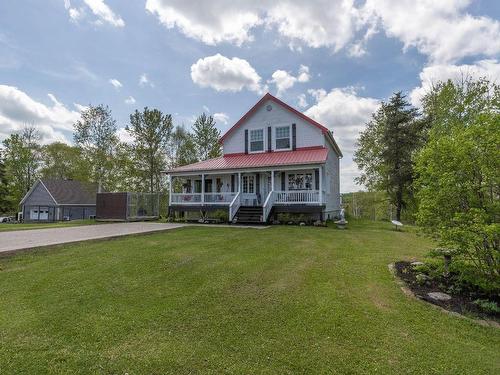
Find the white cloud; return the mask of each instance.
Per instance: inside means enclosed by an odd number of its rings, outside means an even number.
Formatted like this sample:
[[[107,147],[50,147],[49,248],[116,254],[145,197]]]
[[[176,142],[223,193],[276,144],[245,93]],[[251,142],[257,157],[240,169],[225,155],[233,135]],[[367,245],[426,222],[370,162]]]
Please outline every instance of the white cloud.
[[[110,78],[109,83],[112,85],[117,89],[121,88],[122,87],[123,87],[122,83],[119,80],[115,79],[111,79]]]
[[[275,26],[278,31],[281,35],[289,40],[292,46],[303,44],[312,48],[327,47],[336,52],[346,46],[355,36],[356,30],[362,26],[359,22],[359,11],[354,5],[354,0],[318,0],[313,2],[289,1],[277,1],[267,8],[267,16],[266,21],[268,25]]]
[[[473,16],[467,13],[466,9],[470,4],[472,0],[422,0],[417,2],[413,0],[368,0],[364,8],[365,12],[379,18],[382,27],[388,36],[397,38],[404,43],[404,48],[415,47],[422,53],[429,56],[434,63],[454,62],[464,57],[481,55],[488,56],[494,56],[500,52],[500,22],[485,16]],[[370,19],[368,14],[366,19]]]
[[[85,3],[99,20],[99,22],[107,23],[112,26],[117,27],[124,27],[125,23],[121,17],[113,12],[113,10],[102,0],[84,0]]]
[[[129,97],[125,99],[125,103],[129,105],[132,105],[136,103],[136,101],[134,97],[130,96]]]
[[[276,70],[272,75],[272,79],[267,82],[276,84],[277,92],[277,96],[281,96],[285,91],[294,86],[295,82],[302,82],[300,83],[308,82],[310,78],[309,69],[307,66],[301,65],[298,72],[298,76],[294,76],[287,72],[283,70]]]
[[[217,0],[198,2],[179,0],[147,0],[146,9],[157,16],[162,24],[169,28],[176,28],[185,35],[211,45],[226,42],[240,45],[253,39],[252,30],[261,25],[275,29],[291,48],[300,50],[303,45],[314,48],[328,48],[335,53],[345,48],[350,56],[359,57],[367,53],[367,44],[374,34],[381,30],[402,42],[405,48],[416,47],[419,52],[428,56],[433,63],[442,62],[452,62],[468,56],[478,56],[495,57],[500,51],[500,22],[487,16],[474,16],[466,12],[472,0],[368,0],[364,2],[352,0],[318,0],[306,2],[297,0],[277,0],[272,2],[260,0]]]
[[[310,80],[309,67],[308,67],[304,65],[300,65],[299,71],[299,75],[297,77],[298,82],[305,83],[303,82],[307,82]]]
[[[106,23],[112,26],[117,27],[124,27],[125,23],[121,17],[113,12],[113,10],[102,0],[82,0],[87,6],[90,10],[97,18],[96,24],[101,24]],[[64,5],[72,21],[77,22],[83,19],[86,15],[85,8],[81,7],[78,8],[71,5],[71,0],[64,0]]]
[[[150,80],[147,74],[145,73],[144,73],[140,75],[139,80],[139,85],[143,87],[148,85],[153,88],[154,88],[154,83],[150,81]]]
[[[246,60],[235,57],[230,59],[217,53],[216,55],[198,59],[196,63],[191,66],[191,77],[194,83],[202,87],[210,87],[218,91],[225,91],[236,92],[245,89],[260,93],[265,89],[261,85],[261,78],[250,64]]]
[[[217,0],[196,2],[181,0],[146,0],[146,9],[157,16],[160,22],[168,29],[177,28],[188,37],[199,40],[209,45],[214,45],[223,42],[229,42],[239,45],[253,39],[249,32],[251,28],[262,23],[259,13],[259,9],[252,1],[237,1]]]
[[[410,98],[413,105],[420,106],[422,97],[437,83],[440,81],[455,80],[459,80],[463,77],[469,76],[476,79],[481,77],[485,77],[495,82],[500,82],[500,63],[498,60],[490,59],[481,60],[473,64],[453,65],[444,64],[432,65],[425,67],[419,75],[421,82],[420,86],[412,90],[410,94]]]
[[[227,125],[229,120],[229,116],[225,113],[221,112],[217,113],[214,113],[213,116],[215,121],[222,124]]]
[[[135,139],[131,136],[129,132],[127,132],[125,128],[119,128],[117,131],[117,135],[119,140],[124,143],[132,144],[134,140]]]
[[[370,120],[372,113],[379,107],[379,100],[368,97],[360,97],[353,88],[336,88],[327,93],[325,89],[313,90],[309,90],[310,95],[315,99],[316,103],[307,110],[305,114],[332,130],[333,134],[341,149],[344,155],[341,165],[341,188],[343,192],[351,191],[360,189],[360,187],[355,185],[353,181],[354,177],[358,176],[359,172],[352,160],[352,157],[356,147],[355,145],[360,131],[364,130],[366,123]]]
[[[82,19],[85,15],[85,12],[83,8],[79,8],[73,7],[72,8],[70,0],[64,0],[64,5],[66,10],[67,10],[71,20],[77,22]]]
[[[307,103],[306,95],[304,94],[300,94],[298,97],[298,105],[300,108],[304,108],[308,106],[308,101]]]
[[[69,142],[62,131],[73,131],[73,125],[80,117],[80,112],[68,109],[65,105],[58,101],[54,95],[49,93],[48,96],[52,104],[48,105],[42,103],[32,98],[27,94],[16,87],[4,85],[0,85],[0,139],[6,139],[11,133],[19,131],[27,124],[33,124],[41,134],[43,143],[48,143],[54,141]]]

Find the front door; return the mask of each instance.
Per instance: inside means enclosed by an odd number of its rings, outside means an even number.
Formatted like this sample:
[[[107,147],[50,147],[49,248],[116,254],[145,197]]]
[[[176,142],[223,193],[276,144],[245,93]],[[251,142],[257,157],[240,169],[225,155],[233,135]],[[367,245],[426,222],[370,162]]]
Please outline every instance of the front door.
[[[242,205],[247,206],[254,206],[258,205],[256,186],[256,174],[243,174],[241,178],[241,182],[242,184],[241,188],[242,200]]]

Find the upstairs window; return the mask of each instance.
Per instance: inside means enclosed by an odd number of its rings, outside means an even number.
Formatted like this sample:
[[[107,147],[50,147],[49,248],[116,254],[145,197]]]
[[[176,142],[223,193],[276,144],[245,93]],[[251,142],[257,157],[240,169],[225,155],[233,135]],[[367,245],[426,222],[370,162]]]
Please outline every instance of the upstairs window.
[[[276,147],[275,147],[277,150],[282,149],[289,149],[290,147],[290,128],[289,126],[286,126],[282,127],[276,127],[275,135],[276,143]]]
[[[256,152],[263,151],[264,149],[264,136],[263,129],[256,129],[254,130],[250,130],[250,141],[249,139],[250,145],[250,152]]]

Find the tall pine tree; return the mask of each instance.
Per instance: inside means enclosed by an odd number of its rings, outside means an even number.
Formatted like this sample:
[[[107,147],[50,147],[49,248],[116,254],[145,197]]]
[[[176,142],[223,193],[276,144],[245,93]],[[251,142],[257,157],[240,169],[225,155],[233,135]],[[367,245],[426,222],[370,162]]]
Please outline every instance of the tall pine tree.
[[[414,153],[421,147],[422,143],[424,122],[419,119],[419,114],[416,108],[412,107],[401,92],[396,92],[387,103],[383,103],[373,116],[366,129],[362,132],[358,141],[358,148],[354,155],[354,159],[362,173],[360,177],[356,179],[358,183],[365,184],[370,190],[383,190],[387,192],[390,200],[396,207],[396,219],[401,220],[401,212],[413,197],[412,183],[414,178]]]

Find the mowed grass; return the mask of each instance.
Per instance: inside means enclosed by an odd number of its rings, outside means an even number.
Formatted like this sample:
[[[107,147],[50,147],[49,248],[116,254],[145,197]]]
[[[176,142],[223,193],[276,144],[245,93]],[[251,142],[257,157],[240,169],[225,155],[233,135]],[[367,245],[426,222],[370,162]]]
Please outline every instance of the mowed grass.
[[[70,245],[0,258],[0,373],[45,374],[194,374],[198,373],[229,374],[374,374],[500,374],[500,330],[448,315],[424,303],[404,295],[386,266],[399,259],[420,259],[433,245],[409,229],[404,232],[395,232],[388,223],[353,223],[344,231],[326,228],[280,226],[263,230],[207,227],[190,227],[154,234]]]
[[[0,223],[0,232],[21,230],[38,229],[50,228],[67,227],[86,225],[103,224],[91,219],[87,219],[83,220],[78,220],[55,222],[51,222],[43,223],[45,222],[35,223]]]

